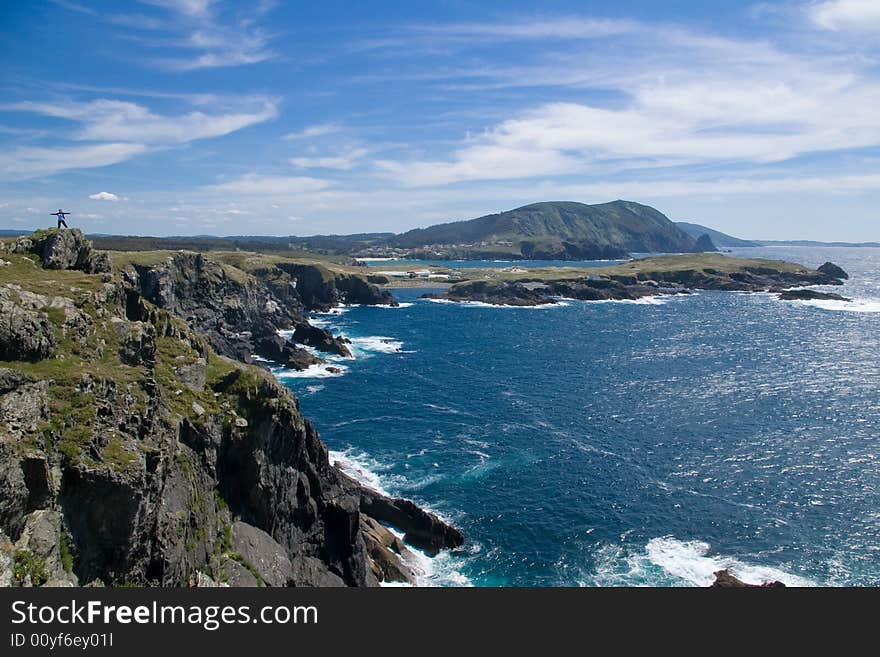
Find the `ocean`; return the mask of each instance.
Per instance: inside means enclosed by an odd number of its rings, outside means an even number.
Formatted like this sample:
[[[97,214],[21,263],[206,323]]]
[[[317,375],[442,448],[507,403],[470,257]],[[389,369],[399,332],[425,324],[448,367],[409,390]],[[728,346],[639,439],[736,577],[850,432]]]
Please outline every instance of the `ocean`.
[[[815,267],[829,259],[845,268],[852,278],[840,292],[855,302],[782,302],[772,295],[716,292],[625,302],[564,302],[539,308],[511,308],[439,303],[418,298],[425,289],[395,290],[400,308],[344,307],[316,317],[319,323],[353,339],[355,359],[337,359],[341,374],[318,368],[302,373],[275,372],[298,397],[337,461],[352,474],[389,494],[412,498],[460,527],[468,539],[464,548],[431,559],[417,555],[421,584],[448,586],[705,586],[715,570],[728,567],[748,582],[775,578],[792,585],[880,585],[880,248],[735,248],[734,255],[786,259]]]

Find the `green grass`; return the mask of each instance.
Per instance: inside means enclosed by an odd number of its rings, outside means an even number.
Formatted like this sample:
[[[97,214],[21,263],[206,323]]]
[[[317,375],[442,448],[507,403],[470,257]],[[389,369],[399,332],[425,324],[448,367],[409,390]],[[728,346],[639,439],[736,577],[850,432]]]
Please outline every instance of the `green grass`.
[[[707,253],[658,256],[635,260],[618,265],[603,267],[575,267],[523,268],[514,263],[507,264],[502,268],[494,268],[459,270],[469,281],[480,280],[514,281],[532,279],[551,281],[568,280],[591,276],[627,276],[665,272],[712,270],[727,274],[745,271],[749,269],[764,268],[785,272],[802,273],[810,270],[802,265],[778,260],[733,258],[722,254]],[[503,271],[512,268],[518,271]]]
[[[62,530],[60,535],[59,544],[60,557],[63,569],[66,573],[71,574],[73,571],[74,558],[70,548],[68,535]]]
[[[49,580],[49,573],[44,560],[38,557],[28,550],[17,550],[14,555],[13,562],[13,579],[19,586],[23,586],[29,580],[33,586],[41,586]]]
[[[0,257],[11,264],[4,266],[0,266],[0,285],[9,284],[17,285],[26,290],[39,294],[50,296],[66,296],[72,298],[76,303],[77,297],[70,292],[94,292],[100,290],[104,283],[102,275],[94,275],[72,270],[44,270],[39,263],[39,258],[34,255],[24,255],[0,253]]]

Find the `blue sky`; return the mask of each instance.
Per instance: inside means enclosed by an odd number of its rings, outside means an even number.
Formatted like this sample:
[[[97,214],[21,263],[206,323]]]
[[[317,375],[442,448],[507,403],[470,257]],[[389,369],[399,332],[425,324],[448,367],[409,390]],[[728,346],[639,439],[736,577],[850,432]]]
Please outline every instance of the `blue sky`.
[[[49,212],[63,206],[86,231],[128,234],[304,234],[394,231],[486,214],[545,199],[593,203],[624,198],[653,205],[674,219],[692,220],[747,238],[880,240],[880,0],[798,0],[752,4],[731,1],[605,2],[294,2],[213,0],[149,0],[131,1],[46,0],[3,4],[0,24],[0,227],[29,229],[49,224]]]

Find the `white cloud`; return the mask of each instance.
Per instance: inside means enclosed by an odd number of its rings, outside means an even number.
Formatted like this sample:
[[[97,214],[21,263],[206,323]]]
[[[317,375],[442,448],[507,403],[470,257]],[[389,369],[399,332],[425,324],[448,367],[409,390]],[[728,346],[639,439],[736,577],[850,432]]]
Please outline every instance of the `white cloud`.
[[[880,31],[880,2],[876,0],[828,0],[808,5],[808,15],[815,24],[823,28],[836,31],[842,31],[865,32]]]
[[[389,178],[410,186],[446,185],[451,183],[579,174],[597,176],[612,170],[726,163],[768,164],[814,153],[880,146],[880,80],[860,61],[785,53],[766,43],[732,40],[664,28],[654,35],[640,33],[629,57],[568,53],[538,70],[495,72],[501,82],[524,86],[579,85],[616,92],[615,103],[564,102],[546,103],[513,114],[477,136],[464,138],[446,158],[379,160],[376,164]]]
[[[48,175],[68,170],[104,167],[124,161],[148,151],[148,147],[142,144],[124,143],[108,143],[84,146],[48,148],[20,147],[7,152],[0,153],[0,178],[8,180],[17,180]]]
[[[339,154],[334,156],[312,157],[296,157],[289,160],[292,165],[302,168],[319,168],[343,170],[350,170],[367,154],[367,150],[362,148],[357,148]]]
[[[334,133],[342,130],[340,125],[333,123],[322,123],[309,126],[299,131],[286,134],[282,139],[289,140],[308,139]]]
[[[260,175],[251,173],[231,181],[209,186],[205,189],[212,192],[234,194],[268,196],[285,196],[324,190],[332,185],[331,181],[310,177]]]
[[[72,120],[83,124],[82,129],[74,135],[76,139],[104,141],[126,141],[150,144],[178,144],[200,139],[222,136],[252,125],[274,119],[278,114],[276,103],[266,99],[259,101],[259,106],[250,111],[209,114],[197,111],[175,116],[157,115],[144,106],[130,102],[115,100],[102,99],[83,103],[70,102],[55,104],[25,102],[5,106],[5,109],[23,110],[45,115]]]
[[[115,194],[107,192],[102,191],[94,194],[89,195],[88,199],[97,200],[117,202],[120,200],[120,197]]]

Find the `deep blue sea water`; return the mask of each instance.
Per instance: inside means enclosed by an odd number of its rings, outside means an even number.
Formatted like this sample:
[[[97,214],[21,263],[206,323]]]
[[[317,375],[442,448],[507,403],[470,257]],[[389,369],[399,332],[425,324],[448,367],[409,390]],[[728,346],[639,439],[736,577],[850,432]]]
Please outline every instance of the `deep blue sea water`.
[[[468,536],[465,549],[418,562],[425,582],[444,585],[707,585],[714,570],[728,566],[747,580],[778,578],[791,584],[879,585],[880,577],[880,248],[772,248],[736,250],[736,255],[782,258],[814,266],[831,259],[853,274],[843,293],[856,299],[856,304],[783,302],[770,295],[705,292],[685,297],[634,302],[571,302],[544,308],[500,308],[437,303],[417,298],[426,290],[397,290],[402,308],[351,307],[319,319],[354,340],[356,357],[340,377],[317,371],[281,379],[295,391],[333,454],[348,470],[393,494],[413,498],[453,521]]]

